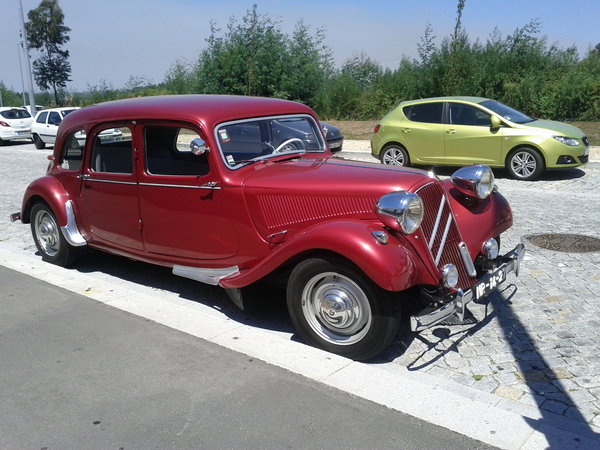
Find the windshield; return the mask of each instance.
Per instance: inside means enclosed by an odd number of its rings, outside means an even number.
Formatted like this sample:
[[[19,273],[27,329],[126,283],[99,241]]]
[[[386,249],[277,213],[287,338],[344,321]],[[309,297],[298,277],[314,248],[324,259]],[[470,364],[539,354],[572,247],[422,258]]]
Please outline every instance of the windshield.
[[[76,110],[75,108],[73,109],[64,110],[60,111],[62,118],[66,117],[68,114]]]
[[[517,110],[510,107],[499,102],[491,100],[488,100],[481,103],[480,104],[506,119],[514,123],[522,124],[534,121],[534,119]]]
[[[283,117],[273,117],[232,122],[220,125],[216,129],[216,137],[224,160],[230,168],[236,168],[246,163],[263,159],[284,153],[325,152],[326,146],[320,129],[311,116],[287,116]]]

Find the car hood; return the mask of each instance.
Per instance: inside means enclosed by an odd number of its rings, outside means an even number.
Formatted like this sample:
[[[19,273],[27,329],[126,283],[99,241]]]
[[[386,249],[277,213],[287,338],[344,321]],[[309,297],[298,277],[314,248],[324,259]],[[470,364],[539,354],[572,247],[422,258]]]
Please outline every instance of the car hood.
[[[574,126],[560,122],[545,120],[536,120],[522,125],[529,127],[546,130],[550,133],[565,136],[567,137],[580,138],[584,137],[585,135],[580,129]]]
[[[373,208],[376,201],[383,195],[394,191],[407,190],[413,191],[422,185],[433,180],[427,172],[415,169],[399,168],[372,163],[363,163],[332,158],[321,158],[311,159],[306,157],[292,161],[278,162],[271,160],[262,165],[253,165],[254,171],[245,181],[243,186],[246,203],[259,233],[265,238],[285,231],[288,235],[306,228],[312,224],[334,218],[338,220],[345,218],[363,220],[375,219]]]

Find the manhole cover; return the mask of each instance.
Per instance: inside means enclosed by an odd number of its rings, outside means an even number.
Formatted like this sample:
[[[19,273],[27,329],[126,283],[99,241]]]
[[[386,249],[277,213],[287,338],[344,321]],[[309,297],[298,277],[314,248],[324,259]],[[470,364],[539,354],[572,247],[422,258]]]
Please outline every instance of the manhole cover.
[[[534,245],[543,248],[555,251],[580,253],[589,252],[600,252],[600,239],[587,236],[572,234],[541,234],[539,235],[533,235],[525,236],[525,238]]]

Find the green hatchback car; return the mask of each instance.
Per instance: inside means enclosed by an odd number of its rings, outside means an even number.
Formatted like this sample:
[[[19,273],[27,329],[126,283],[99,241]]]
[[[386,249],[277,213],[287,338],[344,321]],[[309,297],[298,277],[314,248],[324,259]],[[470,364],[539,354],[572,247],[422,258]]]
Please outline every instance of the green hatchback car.
[[[371,144],[372,155],[385,164],[401,166],[415,165],[434,166],[458,166],[474,164],[482,164],[497,168],[505,167],[513,178],[523,180],[535,180],[547,169],[572,168],[587,163],[589,155],[589,140],[581,130],[573,126],[558,122],[534,119],[512,108],[493,100],[475,97],[440,97],[403,102],[379,121],[375,128]]]

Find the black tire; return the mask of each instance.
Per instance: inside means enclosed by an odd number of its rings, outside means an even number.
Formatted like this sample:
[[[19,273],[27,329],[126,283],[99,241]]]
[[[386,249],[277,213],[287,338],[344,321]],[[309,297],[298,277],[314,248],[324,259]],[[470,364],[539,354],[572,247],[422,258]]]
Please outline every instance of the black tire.
[[[518,148],[509,154],[506,163],[506,167],[511,177],[520,180],[528,181],[538,179],[544,170],[544,161],[541,155],[537,151],[527,148]]]
[[[66,267],[73,263],[79,254],[79,248],[69,244],[64,237],[61,231],[55,216],[50,207],[43,203],[37,203],[31,208],[30,223],[34,242],[44,261],[61,266]]]
[[[36,149],[43,149],[45,148],[45,144],[42,140],[37,134],[33,134],[32,137]]]
[[[0,139],[0,146],[2,146],[6,145],[8,141],[7,141]]]
[[[373,282],[359,269],[345,260],[336,258],[327,259],[313,258],[299,263],[290,274],[287,290],[287,301],[289,313],[298,333],[309,344],[321,349],[358,361],[372,359],[387,347],[397,334],[400,318],[398,302],[394,302],[390,293],[382,289]]]
[[[386,165],[403,166],[405,167],[410,165],[410,161],[408,153],[405,148],[399,145],[395,144],[391,144],[383,148],[380,154],[380,162]]]

